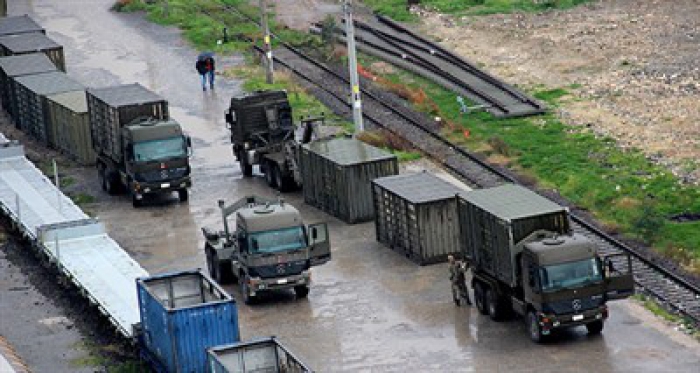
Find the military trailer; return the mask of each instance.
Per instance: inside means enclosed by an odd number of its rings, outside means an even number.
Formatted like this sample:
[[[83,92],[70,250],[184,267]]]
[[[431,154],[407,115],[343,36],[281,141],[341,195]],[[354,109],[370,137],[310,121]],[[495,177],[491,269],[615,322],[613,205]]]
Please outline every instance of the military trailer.
[[[428,172],[421,173],[396,175],[379,178],[372,181],[373,200],[376,213],[375,224],[377,240],[385,245],[402,254],[420,265],[431,264],[445,261],[450,254],[457,256],[461,252],[459,242],[460,232],[457,205],[457,194],[466,191]]]
[[[42,53],[34,53],[15,56],[0,57],[0,90],[3,108],[9,113],[13,120],[17,121],[18,111],[16,99],[17,91],[15,79],[17,77],[57,71],[56,67],[46,55]]]
[[[208,356],[209,368],[211,373],[256,373],[260,372],[273,373],[312,373],[313,371],[300,360],[281,343],[274,337],[270,337],[249,341],[236,343],[231,345],[214,347],[208,350]]]
[[[298,298],[302,298],[308,296],[311,279],[310,268],[325,263],[331,259],[330,244],[326,223],[305,225],[298,210],[280,199],[274,201],[255,196],[248,196],[226,207],[223,200],[219,201],[224,231],[218,231],[202,228],[206,243],[204,248],[209,272],[216,281],[223,284],[234,280],[239,282],[243,298],[246,304],[253,302],[259,293],[272,290],[293,289]],[[230,215],[235,215],[235,229],[230,229],[228,219]]]
[[[59,70],[66,72],[65,60],[63,52],[63,47],[44,34],[40,33],[24,33],[24,34],[4,36],[0,37],[0,55],[5,56],[21,55],[40,52],[46,54]]]
[[[624,298],[632,294],[634,286],[629,255],[624,254],[601,256],[597,251],[595,244],[582,235],[572,232],[567,209],[521,186],[507,184],[498,187],[467,192],[459,195],[459,212],[463,252],[473,269],[472,285],[478,310],[497,321],[503,319],[513,311],[526,319],[531,340],[539,343],[556,329],[585,325],[591,335],[600,333],[608,316],[607,301]]]
[[[191,139],[183,133],[181,126],[173,120],[169,119],[167,101],[138,84],[131,84],[97,89],[88,89],[87,98],[93,147],[97,155],[96,165],[103,189],[113,196],[126,189],[131,196],[134,208],[141,206],[145,197],[152,194],[167,194],[177,191],[181,202],[188,201],[188,189],[191,185],[189,158],[191,151]]]
[[[48,103],[47,96],[67,92],[76,92],[85,96],[85,88],[79,83],[71,78],[66,74],[59,71],[23,76],[14,78],[16,86],[16,95],[18,114],[17,121],[19,128],[44,144],[51,146],[55,146],[51,118],[48,114]]]
[[[24,15],[20,16],[5,17],[0,20],[0,36],[15,35],[30,33],[38,33],[45,34],[45,30],[28,15]],[[6,7],[5,0],[1,0],[0,3],[0,13],[3,7]]]

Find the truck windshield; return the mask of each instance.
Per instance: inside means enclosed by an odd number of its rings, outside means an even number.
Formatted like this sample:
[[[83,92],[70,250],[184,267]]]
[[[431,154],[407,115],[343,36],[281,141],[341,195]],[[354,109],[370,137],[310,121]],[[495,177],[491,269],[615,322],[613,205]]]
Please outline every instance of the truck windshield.
[[[597,260],[594,258],[584,260],[548,266],[540,268],[542,291],[547,292],[551,292],[564,289],[575,288],[602,281],[602,275]]]
[[[184,139],[180,136],[171,138],[152,140],[134,143],[134,160],[140,162],[155,161],[178,157],[186,157],[186,149]]]
[[[270,253],[305,248],[305,236],[302,227],[294,227],[277,230],[267,231],[250,234],[249,238],[250,240],[249,245],[252,253]]]

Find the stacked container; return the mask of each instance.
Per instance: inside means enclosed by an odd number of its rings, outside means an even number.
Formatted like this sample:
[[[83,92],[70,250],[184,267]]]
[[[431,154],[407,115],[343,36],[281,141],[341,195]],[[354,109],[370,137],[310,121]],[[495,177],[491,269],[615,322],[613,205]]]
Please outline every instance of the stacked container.
[[[167,101],[139,84],[131,84],[104,88],[87,90],[87,100],[93,147],[97,153],[106,155],[117,161],[121,160],[121,128],[140,118],[151,118],[159,120],[165,120],[169,118]]]
[[[47,97],[48,108],[47,114],[51,123],[52,137],[55,147],[62,152],[84,165],[91,165],[95,163],[96,159],[92,144],[86,96],[85,91],[81,90],[61,93],[53,95]]]
[[[0,19],[0,36],[24,34],[27,33],[38,33],[45,34],[45,30],[30,17],[26,15],[19,16],[7,17]],[[3,0],[0,3],[0,12],[3,5],[6,2]]]
[[[292,373],[311,373],[313,371],[297,358],[283,345],[274,337],[245,342],[241,342],[231,345],[216,347],[208,350],[209,370],[212,373],[249,373],[268,372],[275,373],[279,372]]]
[[[70,78],[63,72],[50,72],[46,73],[18,77],[14,79],[17,89],[17,93],[16,97],[17,101],[18,115],[17,121],[19,128],[43,143],[53,146],[55,145],[51,120],[48,114],[48,107],[47,96],[54,95],[60,93],[76,91],[84,93],[84,87],[74,80]]]
[[[459,225],[457,203],[457,194],[466,191],[427,172],[413,174],[405,174],[375,179],[372,184],[374,203],[376,214],[376,235],[378,241],[404,255],[420,265],[430,264],[445,261],[447,255],[460,253],[459,236]]]
[[[166,274],[137,280],[138,297],[141,320],[141,330],[140,341],[145,357],[158,367],[160,371],[175,373],[207,373],[207,348],[239,342],[239,333],[237,309],[234,299],[217,284],[199,271],[186,271],[170,274]]]
[[[327,141],[316,141],[302,146],[299,156],[305,202],[322,210],[348,223],[355,223],[368,221],[374,218],[374,208],[372,200],[371,181],[380,177],[399,174],[397,157],[387,152],[354,139],[334,139]]]
[[[0,37],[0,55],[5,56],[19,55],[33,53],[41,52],[47,55],[60,71],[66,71],[63,47],[42,33],[23,33],[23,34],[4,36]]]
[[[3,108],[8,111],[13,120],[17,121],[18,112],[16,99],[17,91],[15,84],[14,78],[22,76],[57,71],[56,67],[44,53],[33,53],[32,54],[4,57],[0,57],[0,91]]]

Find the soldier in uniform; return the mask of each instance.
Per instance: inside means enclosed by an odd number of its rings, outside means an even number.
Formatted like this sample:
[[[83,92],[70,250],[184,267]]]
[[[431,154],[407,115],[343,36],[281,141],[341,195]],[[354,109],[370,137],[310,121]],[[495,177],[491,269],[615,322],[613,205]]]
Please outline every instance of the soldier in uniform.
[[[464,261],[455,260],[454,256],[450,255],[448,257],[448,267],[452,289],[452,293],[455,304],[459,306],[463,303],[467,305],[471,305],[471,303],[466,283],[466,272],[469,267],[468,263]]]

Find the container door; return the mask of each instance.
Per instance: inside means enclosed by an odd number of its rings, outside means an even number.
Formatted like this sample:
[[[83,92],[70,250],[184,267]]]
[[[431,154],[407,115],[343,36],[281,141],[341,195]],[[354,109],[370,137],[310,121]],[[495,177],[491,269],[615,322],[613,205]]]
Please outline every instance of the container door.
[[[605,277],[606,291],[606,300],[624,299],[634,294],[634,281],[632,273],[631,259],[629,255],[621,253],[619,254],[613,254],[603,257],[603,261]]]
[[[315,266],[323,264],[327,262],[331,259],[330,242],[326,223],[320,223],[318,224],[313,224],[309,226],[310,256],[311,266]]]

